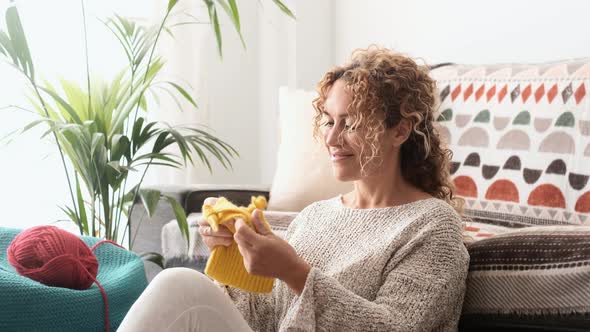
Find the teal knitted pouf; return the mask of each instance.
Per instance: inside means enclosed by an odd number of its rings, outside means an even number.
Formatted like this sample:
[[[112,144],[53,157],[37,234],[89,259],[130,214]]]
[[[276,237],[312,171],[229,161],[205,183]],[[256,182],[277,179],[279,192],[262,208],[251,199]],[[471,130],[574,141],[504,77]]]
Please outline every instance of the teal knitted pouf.
[[[96,283],[86,290],[78,290],[56,287],[50,287],[18,274],[7,260],[7,248],[20,230],[0,227],[0,331],[57,331],[105,331],[105,309],[102,295]],[[136,254],[111,244],[106,243],[97,247],[94,252],[99,264],[97,280],[105,290],[108,298],[110,330],[115,332],[131,306],[147,285],[143,262]],[[90,247],[99,241],[99,239],[88,237],[80,237]]]

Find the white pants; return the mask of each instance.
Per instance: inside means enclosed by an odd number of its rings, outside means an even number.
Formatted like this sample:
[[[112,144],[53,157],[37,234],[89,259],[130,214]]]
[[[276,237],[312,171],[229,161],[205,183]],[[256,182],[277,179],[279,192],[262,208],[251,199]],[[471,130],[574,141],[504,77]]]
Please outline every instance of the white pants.
[[[232,331],[252,331],[229,297],[207,277],[197,271],[186,268],[171,268],[163,271],[156,276],[132,306],[118,329],[119,332],[134,332],[138,331],[147,332],[152,331],[156,332],[171,331],[213,331],[217,332]]]

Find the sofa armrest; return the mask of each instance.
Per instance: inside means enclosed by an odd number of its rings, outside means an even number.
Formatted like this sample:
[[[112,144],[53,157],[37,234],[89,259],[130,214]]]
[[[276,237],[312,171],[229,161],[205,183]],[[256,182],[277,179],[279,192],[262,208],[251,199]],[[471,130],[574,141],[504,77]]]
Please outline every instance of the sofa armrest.
[[[207,197],[225,197],[230,201],[237,205],[246,206],[250,204],[252,196],[264,196],[268,201],[269,197],[269,186],[259,185],[197,185],[199,186],[194,186],[186,198],[183,205],[187,214],[198,212],[200,212],[204,201]]]
[[[163,185],[161,186],[150,186],[145,188],[159,190],[164,194],[174,197],[183,207],[187,215],[194,212],[200,212],[204,200],[208,197],[213,197],[222,196],[226,197],[231,201],[239,205],[246,205],[250,203],[250,197],[255,196],[262,195],[269,199],[269,187],[258,185],[192,185],[180,186]],[[130,240],[135,239],[131,250],[138,253],[145,252],[161,252],[161,230],[163,226],[175,217],[174,213],[169,204],[164,201],[160,201],[155,211],[154,215],[150,218],[147,214],[141,201],[139,199],[135,204],[130,220]]]
[[[183,207],[187,215],[194,212],[200,212],[204,200],[208,197],[224,196],[233,202],[239,205],[246,205],[250,203],[250,196],[264,195],[268,200],[269,196],[269,186],[253,185],[207,185],[195,184],[193,185],[170,185],[148,186],[144,188],[149,189],[153,189],[160,190],[163,194],[174,197]],[[134,252],[138,253],[149,252],[162,253],[162,242],[161,237],[162,229],[167,223],[176,218],[174,213],[168,202],[161,200],[158,204],[151,219],[147,214],[141,200],[135,201],[130,221],[129,239],[134,242],[129,247]],[[159,272],[159,268],[154,264],[146,264],[146,272],[149,280]]]

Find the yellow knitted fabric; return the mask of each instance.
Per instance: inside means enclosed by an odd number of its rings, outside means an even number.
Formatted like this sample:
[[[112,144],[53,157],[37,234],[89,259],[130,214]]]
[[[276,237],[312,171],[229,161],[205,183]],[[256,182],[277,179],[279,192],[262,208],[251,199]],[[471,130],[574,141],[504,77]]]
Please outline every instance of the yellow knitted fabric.
[[[214,248],[207,262],[205,270],[205,274],[223,284],[242,289],[247,291],[259,293],[271,293],[273,286],[274,278],[256,276],[252,275],[247,272],[243,263],[243,259],[238,249],[237,243],[234,241],[231,246],[227,247],[223,246],[218,246]],[[213,230],[217,231],[220,225],[238,218],[242,218],[250,227],[254,229],[250,216],[255,209],[262,209],[266,208],[266,199],[262,196],[251,198],[251,204],[247,207],[238,207],[221,196],[214,205],[205,204],[202,208],[203,214]],[[266,221],[263,214],[260,212],[260,217],[266,228],[270,230],[270,226]],[[235,234],[235,227],[228,225],[231,232]]]

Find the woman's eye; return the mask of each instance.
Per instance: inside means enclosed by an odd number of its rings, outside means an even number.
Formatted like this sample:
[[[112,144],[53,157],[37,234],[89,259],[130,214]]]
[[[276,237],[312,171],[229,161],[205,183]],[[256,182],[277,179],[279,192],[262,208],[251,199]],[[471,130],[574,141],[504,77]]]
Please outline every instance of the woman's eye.
[[[344,128],[347,130],[352,131],[353,131],[357,128],[352,125],[345,124]]]
[[[332,122],[327,121],[323,123],[323,126],[327,127],[331,127],[333,126],[333,122]]]

